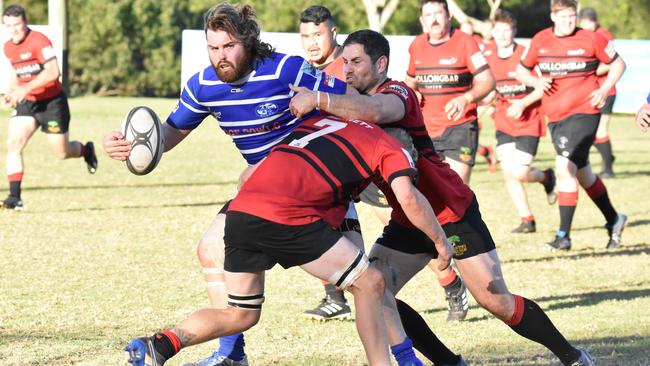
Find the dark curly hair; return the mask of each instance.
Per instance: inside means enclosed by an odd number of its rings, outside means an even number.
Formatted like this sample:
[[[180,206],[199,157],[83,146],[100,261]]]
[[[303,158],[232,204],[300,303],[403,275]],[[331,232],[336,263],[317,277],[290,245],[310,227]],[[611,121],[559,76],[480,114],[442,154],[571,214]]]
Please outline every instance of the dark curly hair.
[[[252,59],[256,59],[271,58],[275,49],[267,43],[261,41],[260,34],[260,27],[256,19],[256,15],[253,9],[250,5],[233,5],[226,3],[221,3],[210,8],[204,15],[204,31],[212,30],[213,31],[222,30],[241,41],[244,46],[250,53]]]

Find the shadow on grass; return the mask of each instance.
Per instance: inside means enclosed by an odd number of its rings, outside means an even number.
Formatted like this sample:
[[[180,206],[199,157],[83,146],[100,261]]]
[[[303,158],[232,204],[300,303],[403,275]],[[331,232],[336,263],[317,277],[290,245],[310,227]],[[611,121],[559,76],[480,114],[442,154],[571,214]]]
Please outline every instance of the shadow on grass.
[[[616,172],[616,178],[618,179],[635,178],[639,176],[650,176],[650,171],[648,170],[644,170],[646,171],[638,171],[624,172],[626,171],[620,172]],[[650,360],[649,363],[650,365]]]
[[[154,188],[177,187],[187,187],[210,186],[217,186],[236,185],[238,181],[225,181],[221,182],[189,182],[167,183],[143,184],[113,185],[79,185],[77,186],[73,185],[51,186],[36,186],[23,188],[23,191],[59,190],[94,189],[133,188]]]
[[[585,258],[591,258],[638,255],[643,254],[650,255],[650,244],[642,243],[641,244],[627,245],[622,245],[615,249],[610,250],[585,248],[581,249],[573,249],[567,252],[554,251],[548,256],[532,258],[515,259],[501,260],[501,263],[520,263],[543,262],[559,259],[575,260]]]
[[[624,336],[620,337],[609,337],[574,340],[571,342],[576,346],[587,349],[599,366],[646,366],[650,365],[650,351],[648,348],[648,341],[642,342],[639,337],[629,336]],[[490,357],[486,359],[476,360],[472,360],[471,354],[467,356],[473,365],[506,365],[529,366],[543,366],[559,364],[559,361],[549,352],[545,354],[531,355],[510,355],[502,357]]]

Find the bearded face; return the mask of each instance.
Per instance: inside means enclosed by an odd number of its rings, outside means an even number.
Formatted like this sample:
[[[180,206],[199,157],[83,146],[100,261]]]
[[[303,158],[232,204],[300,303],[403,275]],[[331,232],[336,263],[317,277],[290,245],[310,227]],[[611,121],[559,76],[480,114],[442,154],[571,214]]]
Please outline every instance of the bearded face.
[[[231,83],[241,79],[247,75],[251,70],[251,58],[249,53],[241,41],[233,37],[223,30],[215,30],[217,31],[207,30],[206,36],[210,61],[220,80],[226,83]]]

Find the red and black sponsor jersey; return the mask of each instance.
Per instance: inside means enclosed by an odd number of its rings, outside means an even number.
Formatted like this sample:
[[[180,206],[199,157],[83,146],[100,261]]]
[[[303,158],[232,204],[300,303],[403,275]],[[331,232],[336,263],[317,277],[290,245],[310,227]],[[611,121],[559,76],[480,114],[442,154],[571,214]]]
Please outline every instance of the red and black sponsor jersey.
[[[608,40],[608,41],[612,42],[614,41],[614,37],[613,36],[606,28],[598,27],[596,30],[597,34],[598,33]],[[610,89],[608,96],[616,95],[617,91],[615,86]],[[599,85],[601,85],[607,77],[607,74],[598,77],[599,81]]]
[[[465,93],[472,88],[474,76],[488,68],[486,60],[475,41],[468,34],[452,29],[450,39],[444,43],[433,45],[429,43],[427,34],[422,34],[416,37],[409,48],[410,58],[407,74],[416,80],[418,90],[423,96],[422,112],[429,135],[433,137],[441,136],[446,128],[477,119],[476,104],[472,103],[468,105],[463,116],[456,121],[449,120],[444,109],[446,104],[452,99]]]
[[[341,221],[349,200],[356,196],[373,180],[390,182],[398,176],[417,176],[411,158],[402,148],[398,141],[381,130],[378,126],[360,121],[346,121],[333,117],[316,116],[303,122],[280,143],[273,148],[270,153],[246,182],[229,206],[229,210],[243,212],[281,224],[292,225],[304,225],[323,219],[337,226],[330,219],[332,209],[339,208]]]
[[[443,224],[460,220],[471,203],[474,195],[470,188],[462,182],[461,178],[445,163],[440,160],[433,147],[431,140],[427,135],[423,117],[414,91],[402,82],[388,80],[378,87],[377,93],[392,94],[400,98],[405,105],[405,113],[403,119],[397,122],[383,125],[381,127],[397,127],[404,128],[411,136],[419,155],[416,165],[418,172],[418,180],[416,186],[427,199],[432,207],[439,222]],[[385,186],[378,185],[385,193],[389,203],[393,209],[391,218],[401,225],[414,228],[402,210],[391,190]]]
[[[490,68],[496,79],[496,85],[497,99],[493,116],[495,123],[495,128],[511,136],[543,136],[545,131],[544,124],[539,112],[540,102],[534,103],[525,109],[520,118],[516,119],[507,116],[507,111],[510,105],[510,100],[521,99],[525,97],[533,91],[533,88],[528,87],[515,78],[516,70],[526,47],[514,43],[511,56],[505,57],[500,57],[497,49],[491,47],[484,51],[487,60]]]
[[[618,57],[613,45],[598,33],[577,28],[573,34],[563,37],[559,37],[554,34],[552,28],[547,28],[534,36],[527,51],[523,56],[520,64],[531,70],[537,65],[545,77],[553,78],[553,87],[545,93],[542,99],[542,113],[547,118],[547,122],[556,122],[575,114],[598,114],[598,110],[590,105],[590,94],[598,88],[598,78],[595,73],[600,61],[609,64]]]
[[[44,64],[56,57],[51,41],[45,35],[41,33],[30,29],[23,40],[17,44],[10,40],[5,43],[4,48],[5,54],[11,63],[16,73],[18,84],[22,85],[34,79],[44,68]],[[27,95],[26,100],[35,101],[49,99],[61,93],[61,85],[58,79],[38,88],[33,90]]]
[[[329,75],[333,76],[338,79],[345,81],[346,80],[343,67],[344,65],[343,58],[344,57],[340,56],[336,58],[322,69],[324,71]]]

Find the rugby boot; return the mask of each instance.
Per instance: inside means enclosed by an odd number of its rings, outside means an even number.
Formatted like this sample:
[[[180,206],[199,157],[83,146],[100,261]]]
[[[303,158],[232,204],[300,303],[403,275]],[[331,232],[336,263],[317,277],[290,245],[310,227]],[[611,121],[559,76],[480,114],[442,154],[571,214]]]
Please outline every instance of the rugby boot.
[[[94,147],[94,143],[92,141],[88,141],[85,145],[85,152],[83,157],[85,162],[86,162],[88,171],[90,174],[94,174],[97,170],[98,162]]]
[[[0,207],[7,209],[18,211],[24,210],[23,209],[23,204],[22,200],[18,197],[13,196],[9,195],[6,199],[0,202]]]
[[[142,337],[131,340],[124,349],[129,355],[128,363],[134,366],[161,366],[165,364],[166,359],[155,350],[151,337]]]
[[[567,251],[571,249],[571,242],[570,238],[566,237],[562,237],[556,236],[554,240],[553,241],[546,244],[547,247],[552,250],[567,250]]]
[[[520,225],[511,231],[511,233],[532,233],[536,231],[536,225],[534,220],[532,221],[522,221]]]
[[[448,309],[448,315],[447,320],[448,322],[455,321],[461,321],[465,319],[469,309],[468,304],[467,290],[462,281],[461,280],[460,286],[450,290],[445,289],[445,297],[447,301]]]
[[[580,357],[574,362],[569,365],[571,366],[595,366],[596,364],[592,357],[586,349],[580,348],[579,349],[580,353]]]
[[[555,192],[556,182],[556,177],[553,169],[546,169],[544,172],[548,178],[547,183],[543,184],[545,192],[547,196],[547,201],[550,205],[554,204],[557,200],[557,193]]]
[[[341,302],[333,300],[328,294],[326,297],[322,299],[321,303],[313,309],[304,312],[304,316],[308,319],[319,321],[324,321],[336,319],[340,320],[351,319],[351,312],[350,308],[346,302]]]
[[[621,243],[621,239],[622,233],[624,229],[628,219],[626,215],[621,213],[617,213],[617,217],[615,222],[611,225],[607,224],[605,226],[608,232],[609,236],[609,240],[607,246],[606,244],[606,249],[612,249],[616,247]]]
[[[227,356],[221,355],[217,352],[214,352],[211,356],[205,359],[199,361],[195,363],[187,363],[182,366],[249,366],[246,355],[244,355],[243,359],[239,361],[236,361],[229,358]]]

